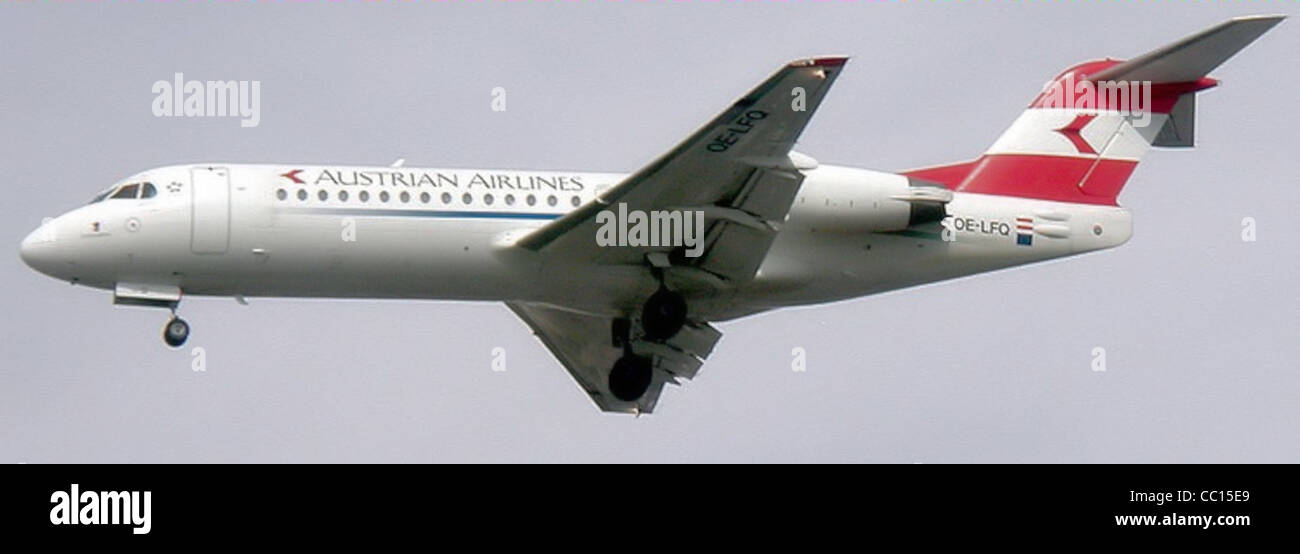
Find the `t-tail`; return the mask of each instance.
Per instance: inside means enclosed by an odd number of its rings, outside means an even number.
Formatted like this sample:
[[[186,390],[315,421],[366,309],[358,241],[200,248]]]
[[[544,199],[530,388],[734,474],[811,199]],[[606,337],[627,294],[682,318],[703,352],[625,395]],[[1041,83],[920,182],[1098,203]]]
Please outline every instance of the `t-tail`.
[[[1236,18],[1127,61],[1107,60],[1085,62],[1071,67],[1052,80],[984,155],[974,161],[903,172],[910,177],[942,183],[956,191],[1099,205],[1117,205],[1117,197],[1143,155],[1152,147],[1191,147],[1194,143],[1196,93],[1219,84],[1207,74],[1281,21],[1285,16],[1251,16]]]

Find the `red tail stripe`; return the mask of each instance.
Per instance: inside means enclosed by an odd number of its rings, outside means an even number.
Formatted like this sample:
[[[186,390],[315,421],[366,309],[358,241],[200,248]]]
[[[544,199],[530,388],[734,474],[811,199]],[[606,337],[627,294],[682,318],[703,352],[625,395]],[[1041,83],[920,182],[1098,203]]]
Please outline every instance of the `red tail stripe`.
[[[968,162],[914,169],[902,172],[900,174],[913,178],[942,184],[950,189],[956,189],[969,175],[978,164],[980,160],[973,160]]]
[[[1116,197],[1137,165],[1136,161],[1022,154],[995,154],[983,156],[957,191],[1087,204],[1116,205]],[[1077,186],[1082,180],[1083,186]]]

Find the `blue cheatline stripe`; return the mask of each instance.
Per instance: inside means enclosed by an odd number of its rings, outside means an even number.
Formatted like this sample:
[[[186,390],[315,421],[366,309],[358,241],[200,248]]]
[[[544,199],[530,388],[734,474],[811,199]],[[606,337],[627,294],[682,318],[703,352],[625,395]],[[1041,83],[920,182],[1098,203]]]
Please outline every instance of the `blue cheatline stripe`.
[[[561,214],[491,211],[459,211],[437,210],[399,209],[330,208],[285,208],[281,211],[315,215],[381,216],[405,217],[444,218],[503,219],[552,220],[559,218]]]

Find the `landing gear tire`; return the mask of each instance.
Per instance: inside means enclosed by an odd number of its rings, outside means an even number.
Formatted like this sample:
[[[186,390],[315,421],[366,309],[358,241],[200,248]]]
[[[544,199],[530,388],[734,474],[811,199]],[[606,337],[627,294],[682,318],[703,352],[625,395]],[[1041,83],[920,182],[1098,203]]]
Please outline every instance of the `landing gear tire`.
[[[169,346],[174,348],[179,347],[185,343],[188,337],[190,330],[188,323],[177,317],[173,317],[165,326],[163,332],[163,338],[165,343]]]
[[[614,348],[622,348],[629,344],[631,332],[631,323],[629,319],[625,318],[617,318],[612,321],[611,328],[611,343]]]
[[[677,334],[686,322],[687,314],[687,305],[684,298],[679,294],[667,289],[661,289],[649,297],[643,308],[642,315],[642,329],[646,338],[655,341],[665,340]]]
[[[650,359],[628,353],[617,360],[610,371],[608,379],[609,390],[617,399],[627,402],[632,402],[638,400],[646,393],[653,379],[653,371]]]

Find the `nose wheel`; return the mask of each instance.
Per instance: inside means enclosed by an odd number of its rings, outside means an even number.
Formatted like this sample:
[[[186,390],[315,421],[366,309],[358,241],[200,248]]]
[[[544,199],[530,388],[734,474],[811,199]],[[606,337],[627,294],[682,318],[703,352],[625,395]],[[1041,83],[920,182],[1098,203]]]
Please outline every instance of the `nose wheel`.
[[[163,338],[165,343],[169,346],[174,348],[179,347],[185,343],[188,337],[190,330],[188,323],[184,320],[174,316],[165,326],[163,332]]]

